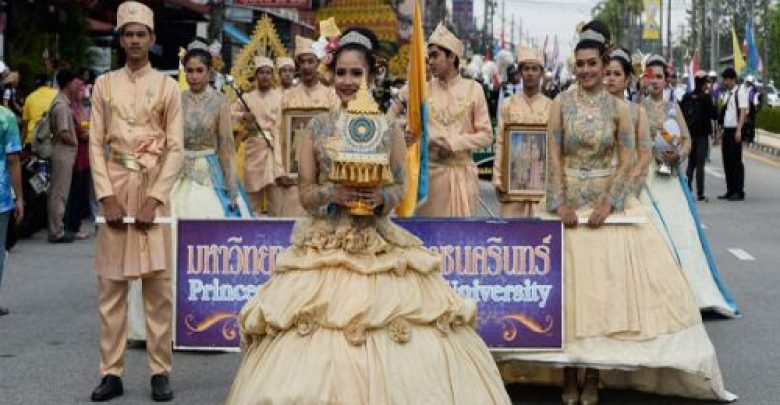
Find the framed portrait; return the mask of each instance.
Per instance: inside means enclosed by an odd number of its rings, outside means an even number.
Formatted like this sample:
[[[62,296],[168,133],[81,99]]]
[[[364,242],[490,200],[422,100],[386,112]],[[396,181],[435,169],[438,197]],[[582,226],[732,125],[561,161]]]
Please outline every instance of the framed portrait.
[[[526,125],[512,124],[506,126],[503,136],[504,146],[503,150],[502,185],[507,194],[507,199],[511,201],[540,201],[545,195],[545,188],[547,177],[547,131],[545,125]]]
[[[298,146],[303,135],[312,118],[328,111],[323,108],[290,108],[283,110],[282,117],[282,138],[281,149],[285,171],[293,177],[297,177],[299,171],[298,158]]]

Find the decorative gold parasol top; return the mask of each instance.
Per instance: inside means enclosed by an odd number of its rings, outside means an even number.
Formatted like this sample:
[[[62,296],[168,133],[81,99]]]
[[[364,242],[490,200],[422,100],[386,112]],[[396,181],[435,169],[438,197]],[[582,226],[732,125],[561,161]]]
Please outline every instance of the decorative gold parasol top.
[[[368,91],[367,85],[364,81],[360,87],[359,91],[357,93],[355,98],[348,103],[347,111],[352,114],[375,115],[380,113],[379,107],[372,95]]]
[[[330,18],[320,21],[320,35],[321,35],[329,39],[335,37],[342,35],[337,25],[334,17],[330,17]]]

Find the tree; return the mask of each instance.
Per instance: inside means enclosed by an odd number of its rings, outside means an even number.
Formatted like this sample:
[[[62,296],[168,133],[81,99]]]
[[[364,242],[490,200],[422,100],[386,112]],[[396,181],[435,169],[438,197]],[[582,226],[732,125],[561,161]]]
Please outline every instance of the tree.
[[[768,61],[763,62],[768,64],[770,76],[774,81],[780,83],[780,24],[777,23],[780,21],[780,3],[775,3],[769,10],[766,16],[767,30]]]
[[[42,73],[50,73],[53,68],[65,64],[75,67],[86,67],[91,64],[89,48],[92,44],[86,10],[83,5],[54,0],[11,0],[9,17],[7,62],[11,68],[20,71],[23,88],[29,88],[35,76]]]
[[[638,48],[642,48],[644,45],[641,38],[642,34],[642,29],[641,18],[643,10],[643,0],[602,0],[592,9],[591,13],[595,19],[599,20],[606,24],[612,35],[613,43],[622,45],[632,50]]]

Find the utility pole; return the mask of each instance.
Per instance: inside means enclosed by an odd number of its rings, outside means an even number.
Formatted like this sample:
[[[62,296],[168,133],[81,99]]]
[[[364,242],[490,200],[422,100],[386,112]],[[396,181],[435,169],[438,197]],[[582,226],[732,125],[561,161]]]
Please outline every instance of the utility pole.
[[[664,49],[664,32],[666,29],[666,22],[664,19],[664,0],[661,0],[660,5],[662,7],[658,7],[658,54],[664,56],[668,62],[670,57]],[[655,53],[655,41],[652,41],[653,45],[651,48]],[[672,0],[665,0],[670,1]]]
[[[755,1],[753,0],[748,0],[747,11],[747,17],[749,20],[751,24],[750,24],[752,28],[754,37],[753,39],[755,42],[755,17],[754,19],[755,13],[754,5]],[[748,58],[748,63],[749,65],[750,56],[746,55]],[[758,73],[756,72],[747,72],[753,74]],[[747,37],[747,32],[745,34]]]
[[[699,27],[698,20],[699,16],[698,13],[697,0],[693,0],[691,3],[691,48],[694,48],[690,58],[693,58],[699,48]]]
[[[699,0],[699,6],[700,24],[698,48],[699,52],[699,62],[701,63],[705,54],[704,51],[706,34],[707,20],[706,2],[703,0]]]
[[[715,72],[719,74],[721,53],[720,34],[720,30],[721,12],[720,5],[718,1],[712,1],[714,8],[716,17],[714,27],[713,27],[715,39],[715,46],[714,50],[715,54],[715,65],[711,69],[717,71]]]
[[[482,51],[484,54],[487,49],[487,22],[488,14],[490,14],[489,6],[490,8],[490,0],[485,0],[484,11],[485,9],[484,16],[483,14],[484,19],[482,22]]]
[[[209,0],[210,12],[210,21],[208,33],[208,41],[215,41],[223,42],[223,37],[222,35],[224,27],[225,7],[225,0]]]
[[[671,61],[672,57],[672,42],[671,9],[671,4],[672,0],[667,0],[667,22],[666,26],[667,32],[667,60]]]
[[[710,11],[710,37],[709,70],[713,71],[717,70],[717,46],[718,26],[719,28],[716,1],[709,1]]]
[[[770,79],[769,64],[769,56],[768,33],[770,26],[773,22],[766,17],[769,15],[769,0],[763,0],[762,15],[764,16],[762,37],[763,47],[763,82],[765,85],[769,83]],[[762,97],[762,104],[765,108],[767,102],[766,97]]]
[[[522,44],[524,35],[523,28],[523,21],[521,17],[519,20],[518,39],[518,44]]]
[[[653,51],[657,52],[658,55],[665,55],[664,48],[664,36],[665,28],[666,24],[664,18],[664,0],[660,0],[659,9],[659,38],[658,43],[659,45],[657,51],[655,50],[655,46],[653,46]]]
[[[511,16],[510,27],[510,43],[514,45],[515,43],[515,19],[514,15]]]
[[[492,58],[493,47],[495,39],[495,10],[497,6],[497,0],[490,0],[490,13],[489,26],[490,28],[488,34],[488,55]]]
[[[631,45],[629,44],[627,39],[628,35],[627,20],[628,20],[627,11],[628,6],[627,6],[626,2],[621,2],[621,8],[619,18],[619,22],[621,29],[616,33],[618,37],[615,42],[626,44],[631,50]]]

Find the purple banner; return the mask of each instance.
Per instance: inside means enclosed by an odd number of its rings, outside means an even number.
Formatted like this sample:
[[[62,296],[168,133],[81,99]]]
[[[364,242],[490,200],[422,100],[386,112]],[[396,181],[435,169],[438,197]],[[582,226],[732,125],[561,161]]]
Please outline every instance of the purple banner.
[[[422,239],[426,247],[442,255],[442,273],[456,292],[478,303],[477,331],[491,349],[561,349],[563,336],[562,299],[562,227],[559,221],[516,220],[506,221],[474,220],[400,220],[399,224]],[[182,220],[178,222],[177,242],[175,346],[182,349],[236,349],[241,341],[237,315],[242,307],[268,279],[273,269],[276,256],[288,247],[293,220]]]

